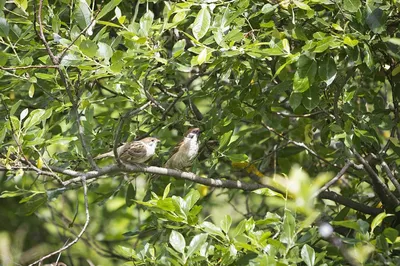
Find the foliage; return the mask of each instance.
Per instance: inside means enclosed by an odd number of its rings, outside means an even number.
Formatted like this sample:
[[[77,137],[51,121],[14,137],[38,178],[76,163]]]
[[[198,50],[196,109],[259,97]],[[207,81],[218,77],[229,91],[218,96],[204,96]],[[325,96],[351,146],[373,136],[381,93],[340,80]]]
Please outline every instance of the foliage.
[[[59,1],[0,1],[0,180],[2,224],[0,228],[1,265],[28,264],[76,239],[77,243],[62,252],[60,260],[71,265],[89,261],[95,264],[222,265],[395,265],[399,259],[399,203],[400,189],[397,166],[400,162],[399,99],[400,56],[399,4],[396,0],[369,1],[352,0],[224,1]],[[190,125],[202,128],[200,153],[191,171],[197,175],[188,182],[179,171],[171,177],[150,177],[155,168],[107,168],[114,160],[93,161],[94,156],[112,149],[117,144],[151,135],[163,140],[157,156],[148,164],[162,167],[171,149]],[[84,176],[82,183],[67,180]],[[81,230],[86,220],[89,224],[87,230]],[[45,263],[56,261],[58,256],[54,256]]]

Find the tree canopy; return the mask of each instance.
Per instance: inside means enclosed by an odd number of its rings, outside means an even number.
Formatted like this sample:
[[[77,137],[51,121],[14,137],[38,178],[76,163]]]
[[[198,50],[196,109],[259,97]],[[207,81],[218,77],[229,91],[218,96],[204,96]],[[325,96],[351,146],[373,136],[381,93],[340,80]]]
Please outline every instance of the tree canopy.
[[[396,265],[400,259],[400,183],[398,166],[400,162],[399,93],[400,61],[400,3],[395,0],[304,0],[266,1],[252,0],[230,1],[132,1],[0,0],[0,190],[1,194],[0,259],[2,265],[56,263],[77,265]],[[125,164],[115,159],[94,160],[97,155],[114,150],[122,143],[141,139],[150,136],[161,139],[156,156],[144,164]],[[199,153],[191,169],[183,171],[163,167],[172,149],[190,126],[201,128]]]

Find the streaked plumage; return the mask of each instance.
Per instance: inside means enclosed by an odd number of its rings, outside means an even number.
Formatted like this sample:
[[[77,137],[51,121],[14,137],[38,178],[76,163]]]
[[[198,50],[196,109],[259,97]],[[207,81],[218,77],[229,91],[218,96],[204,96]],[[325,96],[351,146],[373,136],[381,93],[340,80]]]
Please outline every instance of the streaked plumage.
[[[191,166],[194,160],[198,153],[199,148],[198,137],[200,133],[200,128],[193,128],[188,130],[183,139],[178,145],[174,148],[172,156],[168,159],[165,165],[166,168],[169,168],[182,170],[186,168]]]
[[[122,162],[127,163],[143,163],[150,159],[154,155],[157,144],[160,140],[152,137],[148,137],[141,140],[126,143],[116,149],[119,157]],[[93,159],[101,159],[107,157],[114,157],[113,150],[104,154],[101,154]]]

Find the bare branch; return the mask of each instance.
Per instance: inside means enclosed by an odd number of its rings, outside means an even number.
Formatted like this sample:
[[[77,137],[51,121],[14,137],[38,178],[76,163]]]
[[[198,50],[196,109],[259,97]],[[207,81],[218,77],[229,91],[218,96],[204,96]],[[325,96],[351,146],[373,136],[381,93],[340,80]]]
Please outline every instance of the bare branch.
[[[30,266],[37,264],[41,264],[43,260],[44,260],[60,253],[66,250],[72,246],[73,245],[77,243],[82,236],[86,230],[90,221],[90,217],[88,200],[87,193],[87,188],[86,179],[83,177],[81,177],[82,184],[83,186],[84,200],[86,217],[86,221],[82,229],[75,239],[73,241],[59,249],[43,257],[29,265]]]

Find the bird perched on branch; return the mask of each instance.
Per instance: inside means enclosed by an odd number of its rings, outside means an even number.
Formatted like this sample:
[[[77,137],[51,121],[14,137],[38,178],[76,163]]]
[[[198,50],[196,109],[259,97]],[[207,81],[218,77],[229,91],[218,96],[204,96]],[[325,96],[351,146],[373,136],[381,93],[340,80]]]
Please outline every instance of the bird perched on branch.
[[[181,170],[191,166],[194,160],[198,153],[199,148],[198,137],[200,133],[200,128],[190,128],[184,136],[183,140],[175,147],[171,156],[167,161],[165,165],[166,168],[169,168]]]
[[[143,163],[150,159],[155,153],[156,146],[160,140],[156,138],[150,137],[146,137],[146,138],[136,141],[126,143],[117,148],[118,157],[122,162],[127,163]],[[107,157],[114,157],[113,151],[112,151],[99,155],[93,159],[101,159]]]

